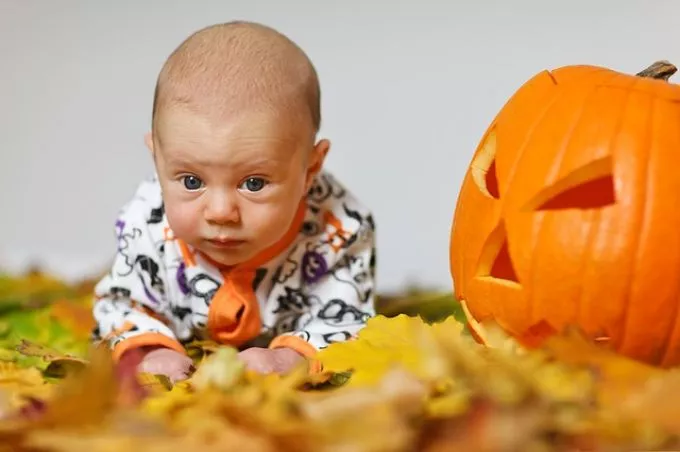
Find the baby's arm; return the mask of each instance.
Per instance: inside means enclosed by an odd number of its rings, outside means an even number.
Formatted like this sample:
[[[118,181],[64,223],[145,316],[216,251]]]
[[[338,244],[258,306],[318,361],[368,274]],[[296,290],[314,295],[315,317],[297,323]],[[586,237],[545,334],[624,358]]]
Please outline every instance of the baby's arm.
[[[145,202],[136,198],[124,207],[116,224],[119,246],[110,272],[100,280],[95,289],[95,301],[93,311],[96,324],[92,339],[106,341],[113,351],[114,359],[118,360],[124,352],[137,347],[165,347],[184,354],[184,349],[174,335],[169,318],[169,309],[164,287],[165,273],[161,260],[148,227],[148,209]]]
[[[312,357],[319,350],[334,342],[342,342],[353,338],[365,325],[367,320],[375,314],[375,234],[372,220],[365,220],[356,233],[348,238],[349,246],[340,250],[334,263],[320,279],[312,284],[305,286],[303,290],[308,297],[319,300],[323,303],[314,313],[312,319],[298,330],[283,334],[275,338],[269,348],[289,347],[308,357]]]

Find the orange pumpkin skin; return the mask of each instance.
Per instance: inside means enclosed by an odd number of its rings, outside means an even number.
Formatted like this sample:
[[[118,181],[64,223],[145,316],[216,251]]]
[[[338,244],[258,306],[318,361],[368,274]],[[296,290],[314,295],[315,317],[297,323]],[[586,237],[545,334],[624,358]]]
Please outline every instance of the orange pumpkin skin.
[[[451,229],[450,262],[456,298],[464,301],[471,323],[492,319],[515,338],[525,334],[530,327],[545,321],[558,330],[572,324],[623,355],[659,366],[680,365],[680,134],[680,85],[591,66],[569,66],[539,73],[524,84],[506,103],[483,136],[462,184]]]

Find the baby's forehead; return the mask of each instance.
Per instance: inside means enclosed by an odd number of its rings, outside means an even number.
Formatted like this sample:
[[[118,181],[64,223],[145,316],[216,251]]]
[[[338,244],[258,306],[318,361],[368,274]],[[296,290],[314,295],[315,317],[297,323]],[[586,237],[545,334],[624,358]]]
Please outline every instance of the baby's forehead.
[[[157,106],[160,112],[180,108],[203,115],[215,122],[231,121],[247,116],[254,116],[253,112],[260,113],[259,117],[253,120],[261,120],[265,115],[268,122],[300,122],[307,123],[312,122],[311,127],[315,127],[314,115],[311,111],[309,99],[304,89],[300,89],[283,80],[279,82],[270,81],[269,86],[258,86],[241,77],[237,77],[217,82],[215,89],[209,89],[204,85],[197,86],[193,83],[168,84],[165,89],[164,102]],[[289,85],[289,89],[271,89],[274,84],[282,86]]]
[[[162,159],[171,171],[189,168],[201,168],[201,171],[248,171],[266,168],[270,171],[275,171],[277,167],[286,168],[286,162],[306,158],[313,142],[303,137],[299,130],[275,118],[260,121],[250,116],[239,117],[237,121],[223,124],[192,115],[167,115],[167,120],[159,121],[159,130],[154,134]]]
[[[209,110],[201,111],[178,105],[174,106],[168,105],[158,112],[158,119],[155,134],[159,140],[165,143],[188,141],[189,142],[200,142],[211,141],[216,143],[257,141],[266,142],[283,142],[291,144],[305,144],[314,139],[315,129],[309,121],[305,121],[303,116],[290,115],[285,109],[279,110],[267,108],[245,108],[226,114],[222,111],[215,111]]]

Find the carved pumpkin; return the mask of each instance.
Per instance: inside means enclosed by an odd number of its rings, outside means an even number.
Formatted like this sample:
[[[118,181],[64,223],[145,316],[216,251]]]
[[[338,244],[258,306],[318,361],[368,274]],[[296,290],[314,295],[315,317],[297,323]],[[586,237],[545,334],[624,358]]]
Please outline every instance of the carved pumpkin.
[[[478,340],[484,340],[483,322],[489,318],[514,337],[524,335],[534,326],[546,323],[558,330],[571,325],[624,355],[663,367],[680,363],[680,86],[667,81],[676,68],[666,62],[659,62],[634,76],[594,66],[569,66],[535,75],[508,100],[491,124],[477,148],[460,190],[451,232],[450,261],[456,297],[461,301]]]

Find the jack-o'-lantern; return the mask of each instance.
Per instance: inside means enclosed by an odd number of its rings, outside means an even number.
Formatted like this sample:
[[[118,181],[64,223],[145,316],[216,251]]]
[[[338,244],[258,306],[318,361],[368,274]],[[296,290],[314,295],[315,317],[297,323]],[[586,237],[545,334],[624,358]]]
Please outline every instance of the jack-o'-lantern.
[[[557,330],[575,326],[589,337],[628,357],[661,366],[680,365],[680,86],[667,81],[676,68],[663,60],[634,75],[594,66],[568,66],[535,75],[516,91],[493,120],[478,146],[461,187],[451,231],[450,262],[456,297],[462,302],[469,323],[479,340],[484,340],[483,322],[490,319],[513,337],[525,336],[535,325],[548,325]]]

